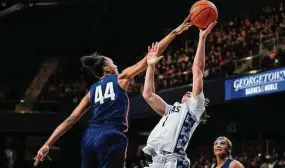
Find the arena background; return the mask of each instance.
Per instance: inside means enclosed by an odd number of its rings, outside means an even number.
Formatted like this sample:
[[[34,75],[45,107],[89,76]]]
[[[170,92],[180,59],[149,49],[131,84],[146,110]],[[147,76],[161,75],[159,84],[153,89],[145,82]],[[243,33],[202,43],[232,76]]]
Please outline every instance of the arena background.
[[[0,9],[0,78],[0,167],[27,168],[32,167],[33,159],[38,149],[57,125],[69,115],[93,80],[92,76],[80,66],[79,57],[97,51],[112,58],[118,65],[120,70],[135,63],[145,54],[147,47],[151,42],[160,40],[165,35],[182,22],[187,15],[191,6],[195,1],[170,0],[144,1],[135,0],[99,1],[31,1],[1,0]],[[228,136],[233,142],[233,156],[243,163],[246,167],[285,167],[285,126],[284,93],[281,88],[285,86],[283,81],[276,82],[279,86],[275,93],[266,94],[229,100],[225,99],[225,92],[232,88],[226,87],[225,80],[247,77],[271,70],[276,72],[284,68],[285,28],[285,18],[283,1],[278,0],[240,1],[214,0],[219,12],[218,24],[209,37],[207,48],[207,64],[205,76],[205,96],[210,98],[211,102],[207,110],[209,117],[205,123],[200,125],[195,132],[187,150],[192,163],[192,167],[211,167],[213,159],[212,147],[214,139],[221,135]],[[165,58],[158,66],[156,82],[159,94],[170,103],[180,100],[180,95],[187,90],[191,89],[191,62],[193,58],[198,36],[198,28],[191,28],[188,32],[176,38],[169,48],[164,54]],[[140,149],[145,144],[148,134],[158,121],[160,117],[150,109],[141,97],[140,92],[142,88],[144,73],[133,80],[130,90],[131,105],[130,114],[130,128],[128,133],[129,141],[127,167],[141,167],[145,165],[146,159]],[[47,167],[76,168],[80,167],[80,144],[81,134],[87,124],[88,118],[88,113],[52,147],[49,157],[39,167]]]

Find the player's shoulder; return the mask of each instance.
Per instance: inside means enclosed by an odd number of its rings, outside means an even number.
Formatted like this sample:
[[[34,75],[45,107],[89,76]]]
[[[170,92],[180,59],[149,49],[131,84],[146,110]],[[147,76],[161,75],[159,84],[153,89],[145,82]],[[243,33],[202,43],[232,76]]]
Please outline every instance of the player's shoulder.
[[[233,159],[229,166],[229,168],[244,168],[244,166],[238,161]]]
[[[111,81],[117,81],[118,80],[117,77],[119,75],[115,74],[109,74],[105,76],[95,83],[107,83]]]
[[[179,109],[179,111],[188,107],[187,106],[188,104],[186,102],[182,103],[178,102],[176,102],[172,105],[170,106],[173,108],[177,108],[178,111]]]
[[[177,102],[176,102],[171,106],[176,106],[183,105],[181,103]]]
[[[99,85],[105,85],[110,82],[114,82],[117,83],[117,76],[115,73],[114,75],[112,74],[108,75],[107,75],[103,77],[97,81],[91,84],[90,88],[97,87]]]
[[[190,97],[193,99],[200,99],[204,100],[205,98],[203,90],[202,92],[201,92],[197,95]]]
[[[169,111],[174,109],[178,106],[181,106],[182,104],[178,102],[176,102],[172,104],[166,104],[165,112],[167,113]]]
[[[196,106],[200,104],[202,105],[202,104],[204,105],[206,101],[204,95],[204,93],[202,92],[197,95],[193,96],[191,96],[191,97],[187,102],[186,100],[186,104],[189,106]]]
[[[109,74],[104,77],[107,79],[116,79],[117,81],[118,77],[118,74]]]

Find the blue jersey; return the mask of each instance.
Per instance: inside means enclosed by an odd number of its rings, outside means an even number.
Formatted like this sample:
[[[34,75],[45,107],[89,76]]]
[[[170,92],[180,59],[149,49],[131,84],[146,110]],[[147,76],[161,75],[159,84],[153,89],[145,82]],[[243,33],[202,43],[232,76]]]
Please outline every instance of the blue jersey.
[[[229,168],[230,164],[233,160],[232,158],[228,158],[225,162],[221,167],[222,168]]]
[[[125,132],[128,128],[128,117],[129,103],[129,99],[126,91],[120,88],[119,84],[117,79],[118,75],[108,75],[103,78],[97,82],[90,86],[90,101],[92,108],[92,112],[93,114],[90,123],[94,123],[93,124],[110,126],[116,128]]]

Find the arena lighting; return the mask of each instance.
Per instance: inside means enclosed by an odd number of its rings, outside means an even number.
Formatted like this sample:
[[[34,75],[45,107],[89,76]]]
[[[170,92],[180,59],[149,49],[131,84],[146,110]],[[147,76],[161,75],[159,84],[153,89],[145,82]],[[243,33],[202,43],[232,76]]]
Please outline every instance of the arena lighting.
[[[248,56],[250,57],[246,57],[242,59],[238,60],[239,61],[245,61],[253,59],[252,58],[252,56]]]
[[[267,156],[264,158],[269,159],[271,158],[270,155],[265,155]]]
[[[47,2],[49,1],[45,2],[35,2],[34,0],[30,0],[28,1],[28,5],[29,7],[38,6],[48,6],[60,4],[57,2]]]
[[[35,3],[32,5],[37,6],[46,6],[57,5],[60,3],[54,2],[56,3],[49,2],[51,3],[45,2],[41,2],[39,3]]]
[[[258,72],[257,70],[252,70],[247,73],[251,74],[254,74]]]
[[[1,5],[2,7],[6,7],[7,3],[6,5],[6,2],[2,2]]]
[[[25,8],[26,7],[22,4],[18,3],[19,4],[16,4],[0,12],[0,17],[2,17],[8,14],[21,10]]]
[[[245,60],[250,60],[252,58],[250,57],[246,57]]]
[[[58,2],[34,2],[30,0],[24,4],[19,2],[19,3],[16,4],[11,6],[4,10],[0,11],[0,18],[9,14],[19,11],[32,7],[37,6],[48,6],[57,5],[60,3]],[[4,8],[7,4],[6,1],[4,2],[2,2],[1,4]]]

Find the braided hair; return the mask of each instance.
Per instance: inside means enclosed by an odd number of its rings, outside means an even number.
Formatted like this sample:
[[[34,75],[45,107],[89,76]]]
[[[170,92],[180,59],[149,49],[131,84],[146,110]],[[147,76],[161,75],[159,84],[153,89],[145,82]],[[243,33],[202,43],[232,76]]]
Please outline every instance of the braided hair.
[[[94,76],[99,79],[100,78],[104,75],[104,68],[107,57],[100,55],[96,52],[95,53],[88,56],[84,56],[80,59],[82,66],[86,68],[91,71]]]

